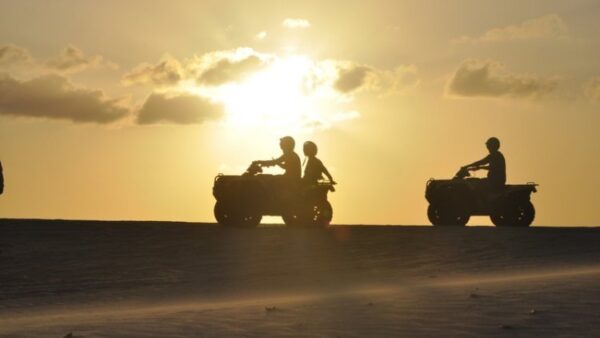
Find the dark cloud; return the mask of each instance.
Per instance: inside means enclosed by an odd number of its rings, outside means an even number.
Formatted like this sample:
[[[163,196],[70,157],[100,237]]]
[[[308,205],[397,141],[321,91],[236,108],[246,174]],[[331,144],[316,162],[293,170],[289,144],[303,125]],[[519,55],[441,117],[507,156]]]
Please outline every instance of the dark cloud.
[[[507,73],[502,65],[496,62],[490,61],[466,60],[459,67],[450,80],[447,89],[449,94],[458,96],[469,97],[515,97],[519,98],[532,97],[538,97],[549,93],[557,88],[557,81],[553,79],[542,78],[533,76]]]
[[[103,57],[98,55],[94,56],[86,56],[82,50],[72,45],[69,45],[64,48],[58,56],[46,62],[46,67],[53,70],[68,73],[78,72],[86,69],[101,66],[104,62]]]
[[[143,63],[139,65],[131,71],[125,74],[122,79],[122,83],[126,85],[142,84],[146,84],[158,86],[169,86],[176,85],[183,77],[183,72],[181,64],[176,59],[168,58],[156,64]]]
[[[342,62],[338,69],[337,77],[333,84],[334,88],[338,91],[346,94],[361,90],[365,90],[382,94],[403,93],[411,89],[416,87],[419,83],[417,66],[411,65],[401,65],[392,69],[378,69],[372,66],[346,62]]]
[[[32,60],[31,56],[28,50],[24,48],[15,45],[10,44],[6,45],[0,46],[0,66],[4,65],[11,66],[17,64],[28,62]]]
[[[56,119],[64,119],[79,123],[109,123],[124,117],[129,110],[119,105],[119,101],[106,99],[102,91],[79,88],[74,87],[66,78],[58,75],[48,75],[25,81],[19,81],[6,74],[0,74],[0,114],[4,115],[23,116]]]
[[[264,65],[263,61],[256,55],[252,55],[240,60],[232,60],[225,58],[220,60],[202,72],[198,78],[198,83],[215,86],[229,82],[238,80],[248,74],[261,69]]]
[[[338,77],[334,84],[335,89],[343,93],[348,93],[356,90],[367,84],[369,75],[373,70],[366,66],[358,65],[354,65],[344,69],[339,69]]]
[[[184,94],[177,96],[167,96],[163,94],[152,93],[147,99],[140,110],[137,120],[138,124],[149,124],[161,122],[170,122],[180,124],[195,124],[202,123],[209,120],[216,120],[223,116],[224,112],[223,106],[207,99],[199,96],[188,94]]]

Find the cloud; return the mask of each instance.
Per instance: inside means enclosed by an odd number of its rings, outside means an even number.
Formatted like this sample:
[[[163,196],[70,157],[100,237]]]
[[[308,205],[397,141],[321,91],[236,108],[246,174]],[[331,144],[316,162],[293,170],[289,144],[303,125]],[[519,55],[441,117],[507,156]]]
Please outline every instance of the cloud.
[[[86,56],[82,50],[72,45],[68,45],[54,58],[44,61],[37,60],[31,56],[30,52],[25,48],[18,46],[9,44],[0,47],[0,67],[14,71],[20,70],[32,75],[50,72],[56,72],[65,74],[79,72],[91,68],[102,67],[117,68],[116,64],[106,61],[101,55],[90,56]]]
[[[338,77],[334,84],[335,89],[339,91],[344,93],[348,93],[356,90],[367,84],[369,76],[373,74],[373,69],[369,67],[360,65],[353,65],[352,67],[344,68],[340,69]]]
[[[266,64],[261,58],[256,55],[249,55],[240,59],[233,59],[226,57],[217,61],[201,72],[197,79],[198,83],[211,86],[215,86],[230,82],[236,81],[251,73],[260,69]]]
[[[492,61],[482,61],[469,59],[463,62],[453,75],[448,84],[447,89],[448,94],[456,96],[469,97],[513,97],[518,98],[537,97],[542,96],[551,92],[557,88],[557,81],[554,79],[543,78],[535,76],[508,73],[502,64]]]
[[[229,122],[257,123],[267,125],[289,124],[291,120],[282,116],[281,111],[288,111],[296,126],[311,124],[317,121],[323,126],[329,126],[340,121],[355,118],[359,116],[352,104],[354,94],[362,90],[379,94],[402,93],[418,85],[417,67],[413,65],[404,65],[391,69],[383,69],[350,61],[330,60],[314,60],[305,56],[291,55],[281,56],[270,53],[261,53],[249,48],[214,51],[178,60],[169,58],[157,64],[141,64],[123,76],[123,84],[148,84],[156,86],[158,90],[147,98],[138,111],[137,124],[147,124],[166,122],[182,124],[201,123],[227,116]],[[328,107],[325,112],[316,112],[314,107]],[[290,98],[299,99],[298,104],[290,105]]]
[[[6,45],[0,46],[0,66],[12,66],[18,64],[28,63],[33,60],[28,50],[24,48],[11,44]]]
[[[206,98],[190,94],[181,94],[174,96],[167,96],[166,94],[152,93],[146,100],[139,112],[137,119],[138,124],[150,124],[162,122],[170,122],[178,124],[196,124],[211,120],[215,120],[221,118],[224,114],[224,109],[222,105],[211,101]]]
[[[259,33],[255,35],[255,39],[259,40],[263,40],[267,37],[267,33],[266,31],[263,31],[259,32]]]
[[[123,76],[121,82],[125,85],[145,85],[145,84],[157,86],[173,86],[175,85],[184,78],[184,71],[180,62],[174,58],[168,57],[156,64],[142,63]]]
[[[380,70],[376,72],[377,75],[374,87],[381,91],[389,93],[403,93],[418,86],[420,82],[418,75],[418,69],[416,65],[400,65],[393,69],[389,70]]]
[[[25,81],[19,81],[6,74],[0,74],[0,115],[6,115],[68,120],[78,123],[109,123],[117,120],[128,114],[129,110],[120,104],[120,100],[114,99],[107,99],[101,90],[92,90],[74,87],[66,78],[56,74],[44,76]]]
[[[417,67],[413,65],[402,65],[390,70],[383,70],[372,66],[359,64],[350,62],[339,62],[337,78],[333,84],[335,89],[342,93],[351,93],[363,89],[369,91],[385,93],[386,94],[403,92],[410,88],[416,87],[419,82],[417,74]]]
[[[180,60],[167,55],[160,62],[153,64],[145,62],[140,64],[121,77],[121,83],[126,86],[137,85],[149,85],[157,87],[172,87],[182,83],[193,85],[190,81],[207,87],[218,86],[231,82],[239,81],[248,75],[261,69],[268,64],[270,60],[275,58],[271,55],[258,53],[250,48],[240,48],[233,50],[215,51]]]
[[[600,102],[600,76],[591,79],[587,82],[585,83],[584,88],[584,92],[587,98],[595,102]]]
[[[291,29],[303,29],[308,28],[312,25],[311,24],[308,20],[299,18],[287,18],[283,20],[282,25],[283,27]]]
[[[521,23],[499,28],[494,28],[485,32],[482,36],[476,37],[472,37],[464,36],[454,40],[454,42],[465,43],[499,42],[506,41],[528,40],[539,39],[551,39],[564,38],[568,36],[568,27],[564,20],[559,16],[554,14],[544,16],[528,20]]]
[[[66,73],[73,73],[82,71],[91,68],[99,67],[104,65],[114,67],[115,65],[111,63],[105,62],[103,57],[99,55],[91,56],[86,56],[82,50],[72,45],[69,45],[63,49],[58,56],[46,62],[45,64],[48,69]]]

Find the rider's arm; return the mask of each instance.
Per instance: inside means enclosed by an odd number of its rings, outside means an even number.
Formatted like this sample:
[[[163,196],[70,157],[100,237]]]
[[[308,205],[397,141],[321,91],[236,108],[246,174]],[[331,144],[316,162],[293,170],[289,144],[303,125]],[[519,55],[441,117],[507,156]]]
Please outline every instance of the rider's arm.
[[[330,182],[334,184],[336,183],[333,178],[332,176],[324,165],[322,165],[322,170],[325,175],[326,175]]]
[[[256,161],[262,166],[272,166],[277,165],[281,166],[283,163],[283,156],[280,157],[276,159],[263,161]]]
[[[488,164],[489,164],[489,156],[486,156],[484,159],[474,162],[463,167],[465,168],[469,168],[480,167],[481,169],[485,169],[485,167],[482,167],[481,166]]]

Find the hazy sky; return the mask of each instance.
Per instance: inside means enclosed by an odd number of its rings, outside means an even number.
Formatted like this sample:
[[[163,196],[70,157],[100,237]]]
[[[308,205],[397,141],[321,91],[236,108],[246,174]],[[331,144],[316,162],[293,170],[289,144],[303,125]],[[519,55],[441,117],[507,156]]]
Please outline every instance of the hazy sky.
[[[427,224],[424,190],[427,179],[451,177],[460,166],[486,156],[485,139],[497,135],[507,160],[508,182],[536,181],[541,186],[533,198],[537,211],[536,225],[600,225],[600,181],[600,35],[600,1],[537,1],[26,1],[0,1],[0,154],[6,182],[5,194],[0,197],[0,217],[213,221],[211,186],[216,173],[239,174],[253,160],[279,156],[278,138],[290,134],[300,143],[313,139],[320,147],[319,155],[339,183],[338,191],[331,195],[335,223]],[[471,224],[489,224],[488,218],[473,218]]]

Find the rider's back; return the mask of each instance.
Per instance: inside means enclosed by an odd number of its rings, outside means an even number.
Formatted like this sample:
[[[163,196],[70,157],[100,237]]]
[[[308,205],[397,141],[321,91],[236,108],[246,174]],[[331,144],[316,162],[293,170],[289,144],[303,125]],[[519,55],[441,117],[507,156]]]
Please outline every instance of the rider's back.
[[[283,169],[285,170],[284,175],[286,177],[296,179],[301,179],[301,162],[300,157],[293,151],[288,153],[284,153],[281,158],[284,162]]]
[[[506,166],[505,159],[503,155],[500,151],[491,152],[488,156],[489,166],[488,176],[488,180],[495,186],[503,186],[506,182]]]
[[[304,183],[310,184],[314,184],[323,177],[323,166],[322,161],[315,157],[310,157],[307,161],[304,171],[304,175],[302,179]]]

